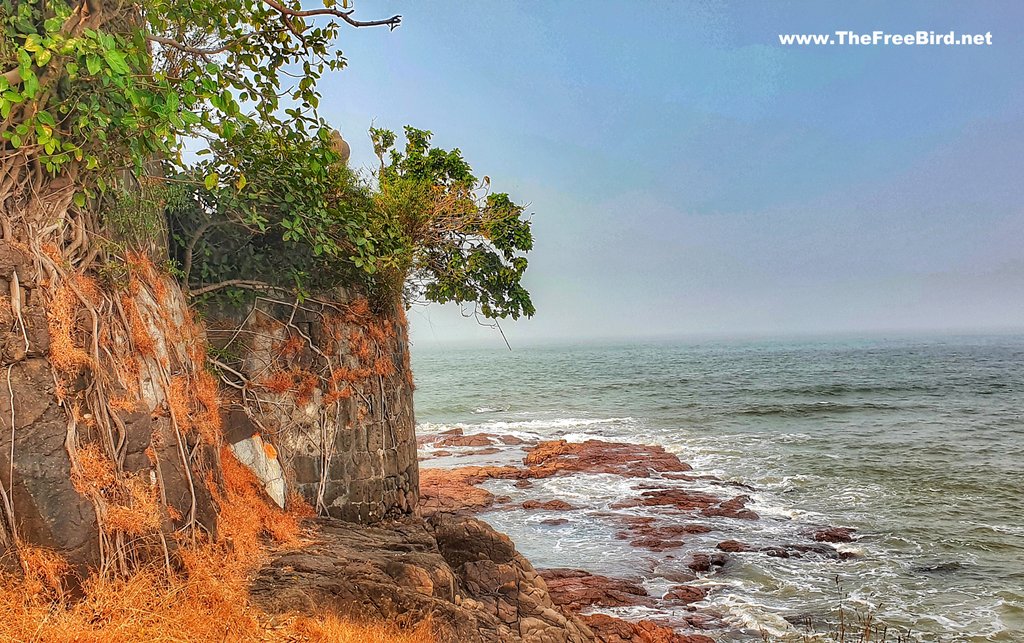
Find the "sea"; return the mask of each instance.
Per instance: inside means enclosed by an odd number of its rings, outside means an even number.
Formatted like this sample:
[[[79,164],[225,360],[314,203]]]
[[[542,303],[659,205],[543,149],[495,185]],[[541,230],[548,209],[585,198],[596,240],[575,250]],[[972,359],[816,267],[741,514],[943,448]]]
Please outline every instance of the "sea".
[[[609,440],[661,445],[692,465],[696,473],[747,486],[758,521],[717,518],[716,533],[686,537],[687,546],[707,551],[726,536],[758,547],[784,544],[821,525],[856,528],[857,541],[839,546],[854,557],[843,560],[820,556],[777,558],[754,552],[734,555],[725,568],[688,584],[702,584],[710,591],[698,607],[720,614],[720,624],[710,634],[720,641],[803,640],[807,631],[833,631],[841,611],[846,621],[869,618],[914,641],[1024,641],[1024,335],[620,342],[476,348],[412,347],[418,430],[427,434],[449,429],[515,435],[528,439]],[[493,511],[480,516],[512,537],[535,567],[570,567],[641,582],[656,597],[683,576],[684,556],[638,549],[615,537],[616,526],[607,519],[613,502],[638,495],[641,481],[605,474],[579,474],[536,481],[534,489],[520,490],[506,481],[489,481],[491,491],[521,498],[559,498],[583,509],[557,514],[569,522],[553,525],[544,511]],[[603,611],[631,618],[672,617],[653,608],[612,608]],[[468,463],[451,456],[422,466],[455,466]]]

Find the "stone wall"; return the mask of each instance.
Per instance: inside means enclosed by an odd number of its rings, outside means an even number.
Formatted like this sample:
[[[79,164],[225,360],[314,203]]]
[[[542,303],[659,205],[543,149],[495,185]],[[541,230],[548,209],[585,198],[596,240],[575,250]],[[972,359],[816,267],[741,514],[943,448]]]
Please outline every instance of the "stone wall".
[[[261,299],[242,317],[211,326],[211,341],[234,362],[239,374],[247,380],[246,392],[234,395],[234,405],[227,411],[228,441],[237,446],[256,435],[271,447],[266,452],[276,457],[284,469],[287,493],[298,493],[321,514],[357,522],[369,522],[414,512],[418,498],[418,469],[414,431],[412,374],[409,368],[407,328],[404,311],[398,302],[375,308],[365,296],[349,291],[335,291],[328,301],[308,300],[300,304]]]

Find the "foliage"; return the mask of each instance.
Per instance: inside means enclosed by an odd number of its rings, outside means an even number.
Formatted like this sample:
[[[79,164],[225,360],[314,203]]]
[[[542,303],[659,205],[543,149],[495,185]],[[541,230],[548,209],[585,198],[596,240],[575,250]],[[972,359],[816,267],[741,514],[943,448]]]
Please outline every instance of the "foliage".
[[[404,151],[394,149],[395,133],[374,128],[370,133],[382,163],[375,188],[340,162],[325,131],[311,138],[282,139],[264,127],[250,126],[238,141],[212,143],[209,157],[190,171],[213,179],[192,188],[189,196],[168,209],[176,257],[192,291],[204,294],[225,285],[220,301],[243,304],[248,289],[276,288],[299,292],[300,297],[359,282],[370,292],[390,297],[408,286],[408,296],[438,302],[476,303],[485,317],[532,315],[535,309],[521,282],[528,261],[520,255],[532,247],[530,223],[506,194],[487,194],[458,150],[447,151],[430,146],[430,132],[407,127]]]
[[[230,142],[245,135],[245,125],[256,121],[274,128],[280,138],[303,137],[322,128],[316,83],[325,71],[341,69],[346,61],[333,45],[342,24],[398,26],[399,17],[364,24],[351,17],[352,10],[336,9],[330,0],[323,9],[304,10],[297,3],[274,0],[202,0],[186,3],[169,0],[144,0],[141,4],[124,0],[54,0],[50,2],[19,2],[4,0],[0,17],[3,39],[0,49],[0,115],[3,119],[2,136],[10,147],[36,150],[43,167],[53,175],[72,167],[90,172],[78,177],[82,190],[106,189],[126,166],[140,176],[154,156],[180,165],[181,139],[188,136]]]
[[[535,311],[528,292],[520,285],[528,260],[520,254],[531,250],[533,242],[530,221],[523,218],[523,207],[516,204],[505,193],[487,194],[490,178],[478,181],[458,149],[448,151],[430,146],[432,132],[406,126],[404,151],[395,147],[395,135],[388,130],[372,129],[371,134],[381,165],[377,204],[390,226],[399,231],[402,240],[399,263],[412,289],[433,302],[478,303],[481,314],[489,318],[531,316]]]

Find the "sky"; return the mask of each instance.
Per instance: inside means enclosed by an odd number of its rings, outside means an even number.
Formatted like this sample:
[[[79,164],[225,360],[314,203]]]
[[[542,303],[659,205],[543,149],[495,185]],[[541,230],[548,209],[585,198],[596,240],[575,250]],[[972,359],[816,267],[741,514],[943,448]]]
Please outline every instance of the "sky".
[[[808,2],[526,1],[519,2],[355,0],[356,16],[366,19],[401,13],[400,29],[345,29],[339,43],[350,65],[323,80],[322,114],[343,132],[353,149],[353,166],[374,166],[367,128],[411,125],[433,131],[439,147],[458,147],[480,176],[490,175],[493,188],[529,205],[536,242],[525,281],[538,311],[532,319],[501,323],[512,346],[537,341],[584,341],[598,338],[1013,330],[1024,324],[1024,2]],[[992,33],[992,45],[966,48],[930,46],[783,47],[778,34],[877,30],[903,34],[923,30]],[[457,307],[432,305],[409,312],[415,344],[504,343],[496,332],[462,316]]]

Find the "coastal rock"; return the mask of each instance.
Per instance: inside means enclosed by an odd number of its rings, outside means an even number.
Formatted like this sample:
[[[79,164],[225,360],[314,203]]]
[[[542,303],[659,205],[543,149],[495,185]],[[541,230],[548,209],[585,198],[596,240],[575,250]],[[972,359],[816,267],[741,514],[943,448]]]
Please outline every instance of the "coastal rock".
[[[626,528],[616,533],[616,538],[622,540],[630,540],[630,545],[658,552],[682,546],[684,542],[680,536],[710,532],[710,528],[699,524],[657,524],[656,518],[645,516],[622,516],[620,520]]]
[[[595,640],[593,634],[579,618],[560,609],[553,601],[543,580],[507,538],[480,521],[437,514],[427,522],[411,518],[368,526],[334,520],[316,520],[316,538],[301,549],[281,552],[257,574],[249,590],[255,602],[270,613],[309,612],[326,609],[346,618],[384,620],[401,623],[433,618],[439,639],[473,643],[582,643]]]
[[[490,446],[494,443],[489,436],[482,434],[462,435],[461,433],[458,435],[445,436],[435,441],[434,445],[438,447],[481,447]]]
[[[690,562],[686,565],[694,572],[709,572],[715,567],[724,566],[728,560],[728,556],[724,553],[707,554],[701,553],[696,553],[692,555]]]
[[[753,548],[745,543],[734,540],[727,540],[717,544],[716,548],[722,551],[731,553],[742,552],[748,552],[753,550]]]
[[[528,510],[541,509],[539,510],[559,511],[572,510],[577,508],[567,502],[556,499],[548,501],[530,500],[524,501],[521,505],[523,509]]]
[[[598,642],[603,643],[714,643],[715,640],[703,635],[687,634],[680,634],[668,627],[662,626],[648,620],[630,622],[604,614],[598,614],[585,615],[583,619],[593,632]]]
[[[663,600],[669,600],[688,604],[701,601],[706,597],[706,591],[700,587],[681,585],[672,588],[663,596]]]
[[[745,508],[745,506],[750,499],[748,496],[737,496],[713,506],[701,510],[704,516],[714,516],[750,520],[755,520],[759,519],[759,515],[751,510]]]
[[[612,607],[652,605],[652,599],[641,585],[627,580],[615,579],[581,570],[554,568],[539,571],[553,599],[556,603],[572,611],[579,611],[589,606]]]
[[[856,530],[851,528],[829,527],[815,531],[812,537],[815,541],[833,543],[849,543],[854,541],[854,535]]]
[[[530,470],[530,477],[537,478],[548,477],[561,473],[580,472],[618,474],[626,477],[647,478],[654,473],[683,472],[691,470],[690,466],[680,461],[678,457],[657,446],[589,440],[578,443],[571,443],[563,440],[541,442],[528,452],[524,462]]]
[[[421,469],[419,477],[420,483],[420,511],[425,517],[436,512],[457,513],[470,513],[483,510],[493,505],[496,501],[494,494],[476,485],[490,478],[514,478],[523,474],[522,470],[512,467],[492,467],[471,466],[451,469]]]

